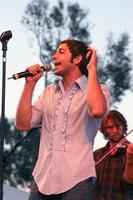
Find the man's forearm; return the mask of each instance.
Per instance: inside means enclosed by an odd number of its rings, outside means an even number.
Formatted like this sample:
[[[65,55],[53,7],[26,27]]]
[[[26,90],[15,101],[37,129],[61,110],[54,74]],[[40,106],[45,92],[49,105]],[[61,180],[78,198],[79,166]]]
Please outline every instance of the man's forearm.
[[[21,96],[18,104],[16,115],[16,127],[17,129],[22,131],[27,130],[29,130],[30,126],[30,121],[32,114],[32,107],[31,105],[32,101],[32,97],[33,91],[35,86],[33,84],[29,83],[28,85],[26,82]]]
[[[94,69],[91,69],[89,72],[89,77],[87,91],[88,89],[87,94],[87,101],[89,109],[92,115],[92,116],[96,117],[100,117],[104,115],[106,113],[107,109],[107,104],[106,99],[104,95],[101,87],[98,80],[97,73]]]

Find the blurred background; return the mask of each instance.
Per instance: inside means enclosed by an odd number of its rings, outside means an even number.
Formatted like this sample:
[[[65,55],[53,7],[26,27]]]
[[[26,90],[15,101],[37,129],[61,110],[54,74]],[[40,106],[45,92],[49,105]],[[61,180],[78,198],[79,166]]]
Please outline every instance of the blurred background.
[[[6,128],[4,138],[4,183],[27,190],[30,186],[32,178],[31,174],[36,160],[39,137],[38,130],[34,130],[35,134],[20,133],[15,128],[15,116],[17,104],[23,88],[24,79],[14,80],[7,80],[7,78],[18,72],[25,70],[27,66],[38,63],[43,64],[49,63],[51,54],[56,47],[59,41],[68,38],[73,38],[82,40],[97,50],[99,58],[98,66],[100,81],[107,84],[111,92],[111,109],[117,109],[124,115],[128,123],[128,131],[133,129],[132,123],[133,75],[133,32],[132,28],[133,10],[133,0],[114,0],[110,1],[104,0],[78,0],[71,2],[67,0],[52,0],[48,1],[44,0],[11,0],[6,0],[0,3],[0,34],[9,30],[12,32],[12,36],[7,45],[6,79],[5,108],[5,122]],[[57,80],[51,72],[47,72],[38,82],[33,99],[35,99],[46,85]],[[96,136],[94,147],[94,149],[102,147],[106,142],[103,138],[100,132]],[[1,56],[0,71],[0,89],[1,95],[0,104],[2,99],[2,69],[3,65],[2,60],[2,46],[1,44],[0,58]],[[133,132],[127,138],[133,143]],[[10,154],[15,145],[20,142],[20,143],[16,149]],[[23,136],[27,137],[21,143]]]

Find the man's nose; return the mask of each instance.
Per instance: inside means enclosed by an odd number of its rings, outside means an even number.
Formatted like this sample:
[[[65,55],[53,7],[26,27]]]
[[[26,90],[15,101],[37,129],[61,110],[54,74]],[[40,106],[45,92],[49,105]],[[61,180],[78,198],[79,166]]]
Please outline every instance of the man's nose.
[[[57,55],[57,52],[54,52],[52,55],[52,59],[55,59]]]
[[[114,126],[113,128],[113,132],[118,132],[118,127]]]
[[[55,53],[51,56],[54,61],[55,58]]]

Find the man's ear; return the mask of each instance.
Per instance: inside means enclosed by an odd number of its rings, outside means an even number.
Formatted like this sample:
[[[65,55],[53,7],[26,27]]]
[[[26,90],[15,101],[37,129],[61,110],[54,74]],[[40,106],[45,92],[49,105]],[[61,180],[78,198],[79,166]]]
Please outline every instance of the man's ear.
[[[75,56],[77,57],[73,59],[74,64],[77,65],[82,61],[82,56],[81,55],[77,55],[79,56]]]

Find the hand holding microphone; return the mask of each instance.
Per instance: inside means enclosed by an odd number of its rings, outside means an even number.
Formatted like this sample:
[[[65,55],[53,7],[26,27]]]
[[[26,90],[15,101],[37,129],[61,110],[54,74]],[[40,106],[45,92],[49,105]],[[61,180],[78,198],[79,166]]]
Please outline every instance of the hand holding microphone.
[[[12,75],[13,76],[8,78],[8,79],[12,79],[16,80],[24,77],[32,77],[36,75],[36,74],[32,73],[28,70],[25,70],[25,71],[17,73]],[[47,72],[51,71],[52,67],[51,68],[51,64],[45,64],[45,65],[40,67],[42,70]],[[39,73],[42,71],[38,70],[37,69],[37,74]]]

